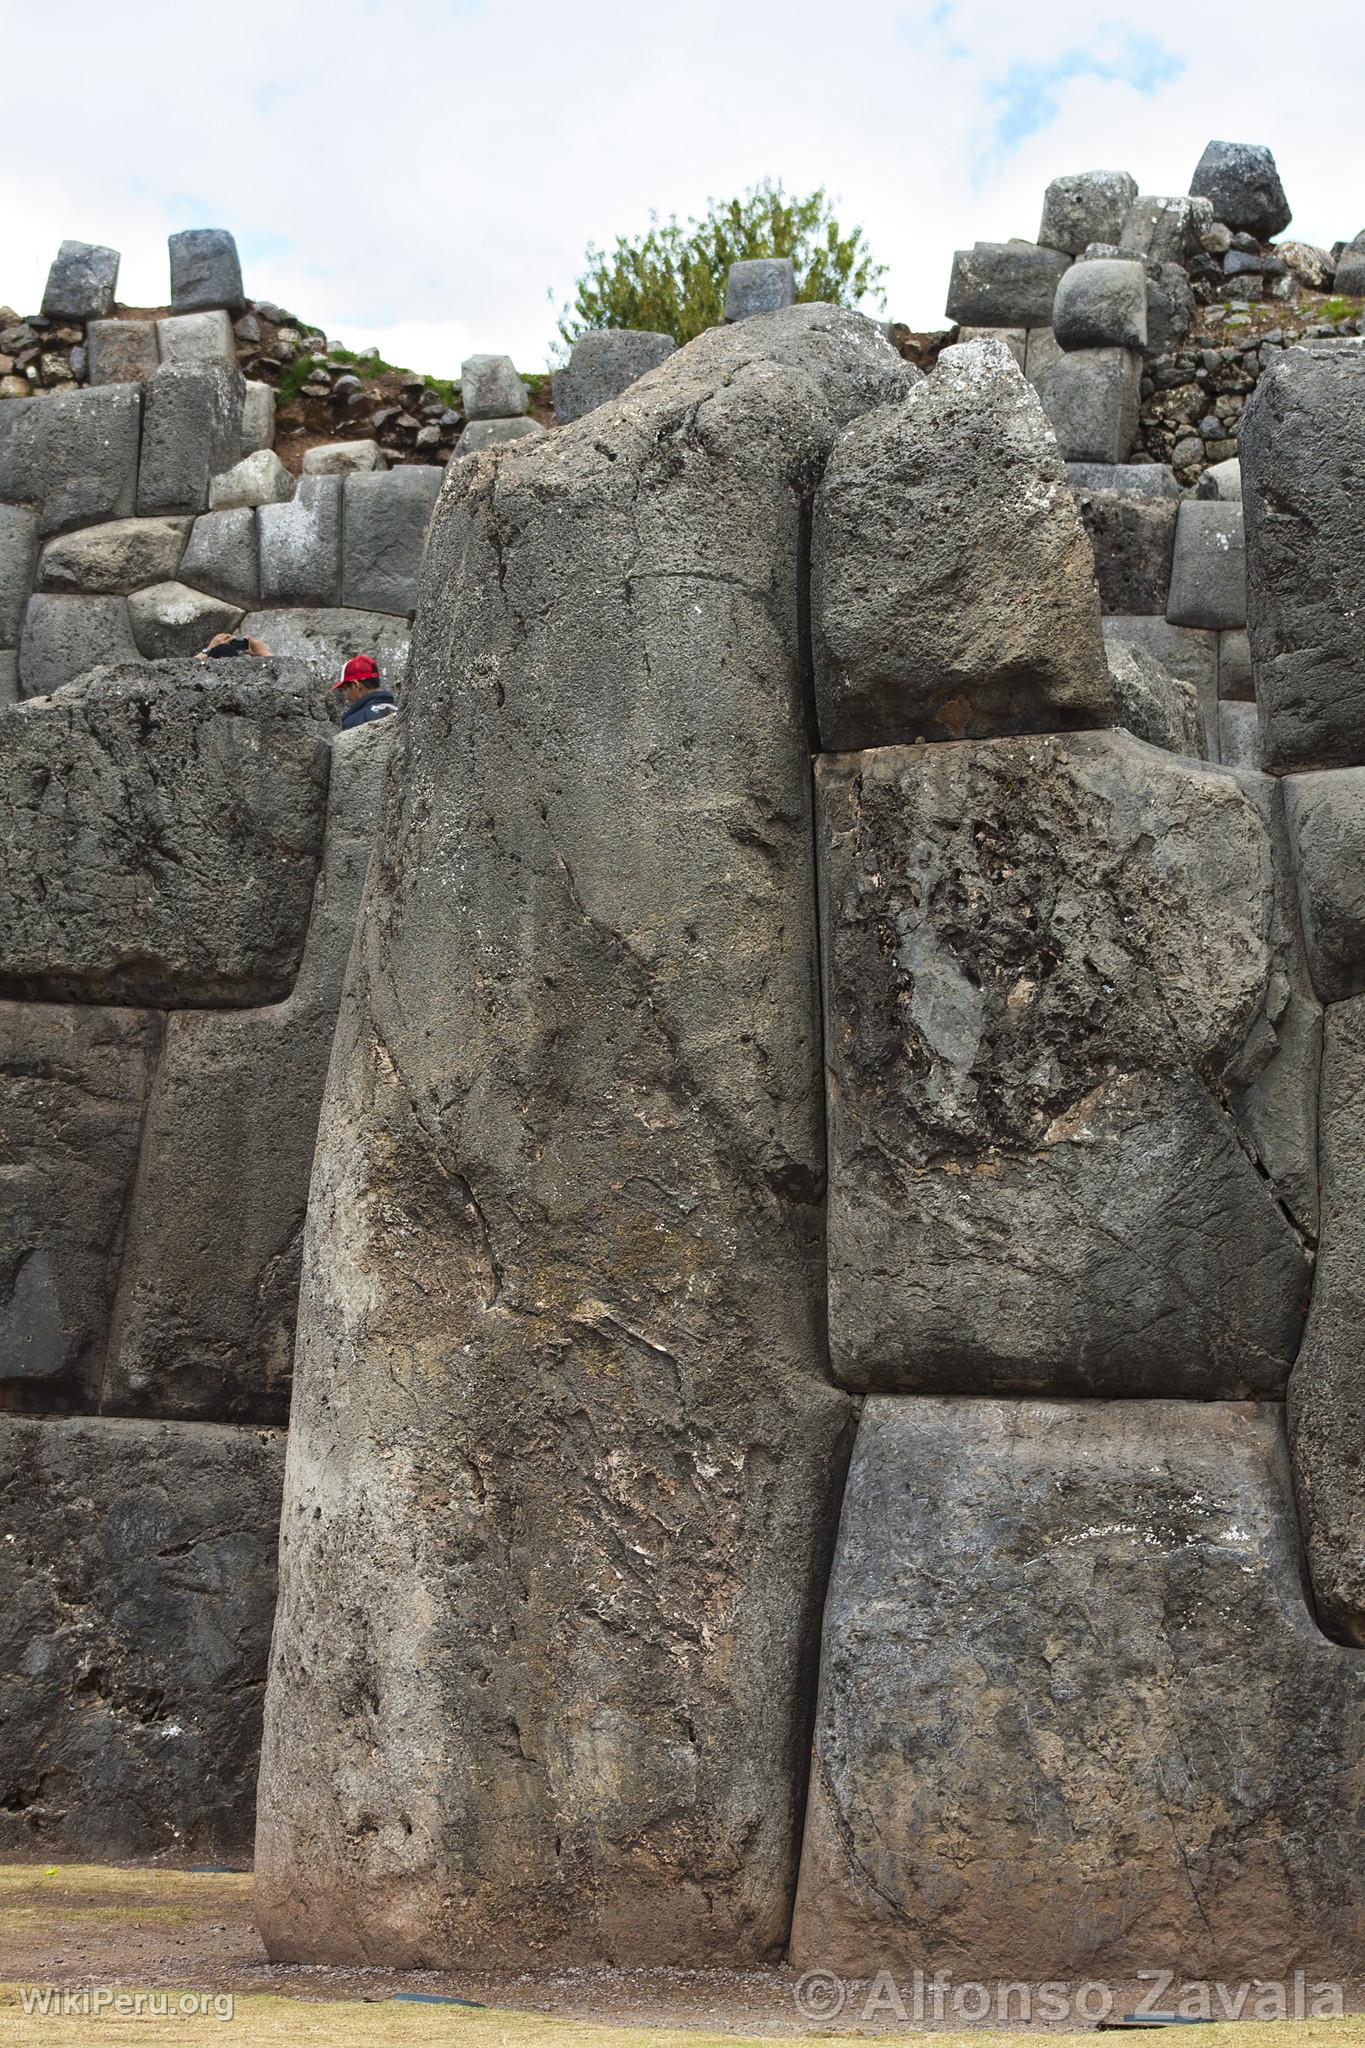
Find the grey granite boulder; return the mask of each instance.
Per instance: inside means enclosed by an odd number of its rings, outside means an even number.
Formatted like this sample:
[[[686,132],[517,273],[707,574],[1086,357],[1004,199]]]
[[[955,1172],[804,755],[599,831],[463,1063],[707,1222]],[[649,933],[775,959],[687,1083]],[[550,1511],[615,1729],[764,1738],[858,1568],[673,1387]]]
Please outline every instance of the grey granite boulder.
[[[725,300],[725,319],[734,322],[758,314],[769,313],[794,304],[796,296],[794,265],[791,258],[774,256],[739,260],[731,264],[727,272]]]
[[[331,749],[325,841],[303,957],[294,987],[283,1003],[233,1012],[185,1010],[170,1014],[145,1120],[138,1205],[129,1222],[117,1327],[105,1376],[105,1401],[115,1411],[220,1421],[286,1422],[303,1229],[316,1130],[342,983],[394,737],[392,721],[338,735]]]
[[[1128,211],[1118,242],[1121,252],[1141,257],[1159,266],[1171,263],[1184,267],[1202,250],[1201,236],[1214,220],[1210,203],[1203,197],[1139,195]]]
[[[836,1373],[850,1387],[923,1392],[1037,1391],[1234,1398],[1281,1393],[1300,1333],[1312,1260],[1223,1098],[1268,1053],[1275,905],[1271,837],[1258,809],[1233,779],[1115,732],[855,752],[818,761],[828,1033],[830,1344]]]
[[[234,631],[242,615],[242,607],[172,579],[138,590],[128,600],[129,622],[139,653],[149,661],[193,656],[205,647],[215,634]]]
[[[245,303],[239,259],[234,239],[228,231],[219,229],[191,229],[168,236],[173,309],[180,314],[202,309],[223,308],[235,315],[242,312]]]
[[[567,366],[553,374],[554,411],[559,424],[566,424],[616,397],[675,351],[676,344],[671,336],[643,330],[608,330],[581,334],[573,344]]]
[[[303,456],[302,473],[306,475],[342,475],[383,471],[387,467],[383,451],[373,438],[319,445],[307,450]]]
[[[32,507],[0,504],[0,648],[17,647],[22,629],[25,609],[33,586],[37,556],[37,514]]]
[[[303,663],[324,691],[339,678],[343,666],[354,654],[368,654],[377,662],[386,685],[398,689],[407,673],[411,630],[406,617],[338,608],[302,607],[252,612],[242,621],[240,631],[265,642],[276,656]]]
[[[63,241],[48,274],[41,306],[42,315],[45,319],[86,321],[104,318],[113,313],[120,260],[119,251],[100,245],[88,245],[78,241]]]
[[[1100,170],[1056,178],[1047,187],[1037,243],[1076,256],[1092,242],[1117,243],[1127,212],[1138,196],[1136,182],[1127,172]]]
[[[43,549],[38,580],[43,590],[92,595],[124,594],[145,584],[172,579],[177,573],[190,525],[188,518],[171,517],[155,519],[126,519],[80,529],[49,541]]]
[[[946,312],[949,319],[963,325],[1050,327],[1056,288],[1071,259],[1058,251],[1022,241],[978,244],[954,254]]]
[[[1108,724],[1113,708],[1090,550],[1051,434],[1036,397],[1009,352],[1000,344],[979,342],[944,350],[933,376],[915,383],[900,400],[854,421],[837,442],[816,498],[812,542],[812,610],[817,712],[822,746],[834,750],[897,741]]]
[[[1149,2001],[1163,1967],[1233,1999],[1253,1981],[1279,1980],[1286,2009],[1298,1967],[1336,1982],[1365,1906],[1362,1796],[1355,1761],[1365,1740],[1365,1667],[1323,1636],[1305,1597],[1293,1487],[1279,1405],[875,1399],[866,1404],[852,1466],[826,1612],[808,1813],[790,1961],[856,1977],[942,1969],[1004,1991],[1006,1980],[1121,1983],[1143,1972]]]
[[[1242,499],[1241,461],[1235,456],[1209,466],[1200,477],[1195,494],[1199,498],[1217,499],[1240,504]]]
[[[260,568],[256,515],[253,507],[246,506],[201,514],[194,522],[176,573],[180,582],[234,605],[255,606],[260,597]],[[285,652],[272,646],[272,652]]]
[[[0,1003],[0,1125],[5,1131],[6,1163],[0,1190],[0,1406],[95,1405],[100,1395],[126,1215],[131,1201],[150,1081],[161,1043],[161,1019],[153,1012],[67,1004]]]
[[[508,418],[504,419],[472,420],[462,429],[454,451],[455,458],[460,458],[476,454],[491,448],[498,448],[523,439],[542,437],[546,431],[541,423],[529,418]]]
[[[1284,778],[1286,816],[1292,840],[1304,934],[1315,992],[1322,1003],[1336,1003],[1365,993],[1365,767],[1323,771]]]
[[[340,596],[342,477],[301,477],[292,501],[263,503],[257,511],[262,599],[272,605],[332,605]]]
[[[99,319],[90,321],[86,336],[88,381],[91,386],[121,382],[144,382],[159,365],[156,323],[149,320]]]
[[[1060,451],[1067,462],[1124,463],[1132,449],[1137,432],[1141,357],[1133,350],[1112,347],[1087,349],[1061,354],[1048,373],[1041,393],[1043,406],[1056,435]]]
[[[1144,650],[1132,643],[1116,642],[1109,648],[1108,659],[1116,697],[1116,723],[1147,743],[1196,761],[1206,755],[1206,738],[1202,711],[1195,687],[1169,674]]]
[[[35,504],[39,508],[40,533],[45,536],[95,522],[127,517],[135,511],[142,393],[137,387],[124,384],[85,390],[53,391],[34,401],[8,400],[0,407],[0,501]]]
[[[1365,997],[1329,1005],[1325,1012],[1320,1136],[1321,1228],[1317,1272],[1305,1338],[1289,1384],[1288,1413],[1304,1539],[1315,1600],[1322,1627],[1340,1640],[1365,1646],[1365,1380],[1360,1371],[1360,1333],[1365,1324],[1365,1179],[1360,1171],[1365,1128]]]
[[[238,1863],[250,1854],[263,1685],[274,1603],[284,1432],[68,1416],[48,1419],[0,1417],[0,1522],[10,1540],[0,1544],[0,1654],[7,1672],[0,1746],[0,1848],[9,1857],[121,1860],[163,1856]]]
[[[145,416],[138,476],[137,508],[140,513],[197,513],[208,509],[210,480],[239,460],[242,438],[244,383],[236,367],[214,361],[163,365],[146,381]]]
[[[1265,146],[1215,141],[1208,144],[1191,179],[1190,193],[1209,201],[1215,218],[1235,231],[1246,231],[1264,243],[1284,231],[1292,217],[1272,152]]]
[[[529,393],[508,355],[478,354],[464,360],[461,370],[461,391],[462,409],[469,420],[521,416],[529,410]]]
[[[276,399],[273,387],[263,382],[249,379],[245,381],[242,423],[241,452],[247,454],[272,447],[274,438]]]
[[[1118,259],[1077,262],[1059,281],[1053,309],[1052,328],[1062,350],[1105,348],[1144,349],[1147,344],[1147,279],[1142,263]]]
[[[0,994],[42,1000],[210,1006],[256,1004],[288,995],[302,954],[321,843],[327,764],[325,712],[309,674],[282,662],[235,661],[107,668],[56,694],[0,712]],[[119,606],[123,600],[49,598],[30,605]],[[35,874],[61,881],[42,893],[31,886]]]
[[[1265,764],[1276,771],[1365,763],[1365,640],[1356,617],[1365,575],[1365,349],[1346,343],[1321,343],[1291,348],[1262,376],[1244,414],[1240,441],[1248,568],[1247,617]]]
[[[345,479],[341,584],[342,605],[358,609],[407,615],[416,610],[419,574],[428,527],[442,483],[442,471],[434,467],[407,465],[392,471],[350,475]]]
[[[1174,624],[1216,630],[1244,627],[1247,621],[1247,571],[1242,506],[1232,502],[1189,500],[1181,502],[1176,529],[1166,616]]]
[[[288,502],[294,495],[295,480],[273,449],[266,448],[250,453],[220,474],[210,478],[208,510],[217,511]]]
[[[794,1884],[811,1658],[844,1458],[849,1404],[828,1382],[824,1330],[822,1113],[809,758],[800,634],[802,494],[847,419],[901,387],[903,365],[870,321],[812,304],[707,332],[615,401],[539,444],[453,467],[433,521],[395,766],[348,974],[315,1158],[296,1355],[280,1612],[264,1749],[254,1899],[273,1955],[733,1963],[783,1952]]]
[[[1091,542],[1101,603],[1105,613],[1164,615],[1167,607],[1179,504],[1179,498],[1159,491],[1128,489],[1125,478],[1143,476],[1145,471],[1118,466],[1084,465],[1091,472],[1115,482],[1102,488],[1071,487]]]
[[[97,667],[111,663],[136,661],[140,653],[130,631],[126,599],[121,596],[73,596],[34,594],[27,607],[19,653],[19,682],[25,697],[39,696],[61,689]]]

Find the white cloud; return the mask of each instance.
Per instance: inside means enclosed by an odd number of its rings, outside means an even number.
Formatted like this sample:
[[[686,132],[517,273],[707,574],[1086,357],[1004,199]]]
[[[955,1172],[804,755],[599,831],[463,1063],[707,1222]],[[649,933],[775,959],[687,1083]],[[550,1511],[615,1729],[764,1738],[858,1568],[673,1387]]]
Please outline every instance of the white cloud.
[[[11,13],[0,92],[0,297],[31,311],[62,236],[111,242],[123,251],[122,295],[145,304],[166,297],[165,233],[192,223],[231,226],[242,247],[249,291],[283,301],[345,341],[448,375],[471,349],[509,349],[524,369],[541,366],[588,243],[643,229],[651,209],[686,214],[772,174],[795,190],[825,184],[890,268],[888,310],[918,326],[940,325],[952,249],[965,241],[1034,232],[1047,179],[1094,163],[1130,168],[1145,191],[1182,191],[1210,132],[1273,146],[1303,235],[1328,242],[1359,230],[1357,110],[1365,35],[1357,8],[1330,0],[1297,26],[1267,0],[1148,1],[1139,49],[1129,31],[1082,0],[846,2],[837,11],[802,0],[740,0],[651,10],[610,0],[449,7],[416,0],[334,0],[324,13],[291,0],[239,0],[230,13],[149,0],[136,24],[90,0],[67,0],[59,58],[40,8]]]

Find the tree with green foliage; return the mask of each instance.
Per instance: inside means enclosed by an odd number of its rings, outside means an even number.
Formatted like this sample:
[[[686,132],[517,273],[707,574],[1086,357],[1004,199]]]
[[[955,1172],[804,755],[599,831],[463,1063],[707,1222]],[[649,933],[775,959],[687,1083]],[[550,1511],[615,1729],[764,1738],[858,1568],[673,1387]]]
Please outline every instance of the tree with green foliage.
[[[703,219],[657,221],[637,240],[619,237],[610,253],[588,246],[588,271],[578,282],[572,306],[566,307],[558,329],[566,345],[588,330],[632,328],[668,333],[681,345],[723,320],[727,269],[737,260],[774,256],[793,258],[797,301],[826,301],[852,307],[877,290],[886,272],[867,249],[861,227],[844,234],[832,213],[823,188],[804,199],[788,198],[781,184],[765,179],[742,197],[721,205],[712,200]]]

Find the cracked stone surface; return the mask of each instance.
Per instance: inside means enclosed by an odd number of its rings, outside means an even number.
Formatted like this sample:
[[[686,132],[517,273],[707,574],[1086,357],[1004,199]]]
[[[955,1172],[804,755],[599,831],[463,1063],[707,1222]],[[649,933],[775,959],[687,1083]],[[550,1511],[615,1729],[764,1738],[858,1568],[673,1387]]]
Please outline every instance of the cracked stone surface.
[[[97,1860],[173,1856],[237,1861],[250,1852],[262,1693],[274,1603],[277,1518],[284,1450],[283,1432],[76,1417],[53,1419],[0,1415],[0,1732],[0,1851],[9,1856]]]
[[[389,808],[375,853],[334,1048],[310,1203],[256,1864],[257,1917],[275,1957],[431,1960],[469,1955],[701,1964],[780,1955],[790,1916],[815,1641],[851,1408],[829,1381],[824,1342],[823,1145],[809,760],[796,629],[802,508],[840,426],[909,381],[880,333],[856,315],[803,305],[708,333],[585,421],[452,469],[432,523]]]
[[[971,1979],[1115,1979],[1166,1966],[1192,1979],[1277,1974],[1296,1966],[1337,1973],[1354,1950],[1365,1900],[1364,1811],[1358,1760],[1365,1737],[1365,1664],[1321,1634],[1306,1603],[1283,1417],[1279,1404],[872,1399],[865,1407],[852,1463],[825,1618],[811,1785],[791,1960],[856,1976],[948,1968]]]
[[[1239,781],[1116,732],[877,750],[819,760],[816,773],[824,886],[830,1182],[830,1347],[837,1374],[852,1388],[1237,1396],[1282,1393],[1299,1338],[1311,1275],[1311,1249],[1236,1115],[1235,1091],[1250,1086],[1276,1056],[1286,999],[1272,833]]]
[[[297,664],[242,660],[232,663],[167,662],[100,669],[60,692],[0,709],[0,994],[34,999],[211,1006],[254,1004],[281,999],[292,986],[306,934],[322,836],[328,758],[326,713],[309,673]]]
[[[143,1165],[120,1286],[115,1335],[103,1388],[103,1405],[115,1411],[213,1420],[287,1422],[302,1237],[315,1137],[339,999],[393,741],[392,720],[339,734],[333,745],[323,857],[299,975],[286,1001],[254,1010],[174,1012],[169,1016],[146,1121]]]

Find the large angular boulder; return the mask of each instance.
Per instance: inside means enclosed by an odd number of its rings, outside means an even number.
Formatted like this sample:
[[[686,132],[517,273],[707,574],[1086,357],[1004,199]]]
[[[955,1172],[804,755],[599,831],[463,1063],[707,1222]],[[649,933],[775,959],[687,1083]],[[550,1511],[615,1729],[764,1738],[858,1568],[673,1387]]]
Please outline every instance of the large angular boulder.
[[[43,696],[64,687],[102,665],[135,661],[139,654],[129,623],[127,600],[118,596],[72,596],[36,593],[26,608],[19,652],[19,681],[26,696]]]
[[[1365,1131],[1365,997],[1329,1005],[1325,1013],[1318,1170],[1321,1184],[1321,1231],[1316,1278],[1304,1341],[1288,1386],[1288,1416],[1305,1546],[1317,1613],[1324,1630],[1344,1642],[1365,1646],[1365,1379],[1360,1366],[1361,1331],[1365,1326],[1365,1178],[1360,1171]]]
[[[1146,470],[1097,464],[1068,466],[1068,476],[1093,550],[1096,580],[1104,613],[1124,615],[1165,615],[1169,597],[1177,521],[1180,508],[1178,496],[1144,487],[1132,488],[1127,479],[1146,477]],[[1074,472],[1082,470],[1105,480],[1098,488],[1076,482]],[[1171,473],[1153,470],[1157,477]]]
[[[976,1980],[1124,1980],[1165,1967],[1191,1980],[1290,1980],[1296,1967],[1338,1978],[1365,1911],[1364,1805],[1357,1761],[1365,1735],[1365,1666],[1323,1636],[1304,1595],[1293,1490],[1279,1404],[941,1400],[868,1402],[852,1464],[826,1613],[811,1781],[791,1962],[855,1976],[944,1968]]]
[[[0,1654],[7,1677],[0,1700],[0,1850],[8,1856],[117,1861],[161,1856],[240,1861],[250,1852],[262,1696],[274,1603],[284,1432],[75,1417],[45,1419],[0,1415]]]
[[[461,402],[466,418],[471,420],[520,416],[529,410],[529,393],[509,356],[498,354],[476,354],[464,360],[461,370]]]
[[[51,540],[43,549],[38,580],[43,591],[89,595],[125,594],[148,584],[175,578],[191,522],[185,518],[138,519],[134,518],[90,527]]]
[[[334,475],[301,477],[292,501],[263,503],[257,512],[262,596],[267,604],[285,606],[330,606],[340,597],[342,493],[344,478]]]
[[[780,309],[795,304],[796,290],[793,260],[789,257],[772,256],[744,259],[731,263],[727,272],[725,298],[725,318],[731,322]]]
[[[677,348],[672,336],[643,330],[606,330],[581,334],[573,344],[567,366],[553,375],[553,397],[557,422],[566,424],[621,395],[629,386],[670,356]]]
[[[245,303],[239,257],[233,235],[224,229],[200,228],[178,232],[168,237],[173,308],[180,314],[202,309],[223,308],[236,315],[242,311]]]
[[[1292,215],[1272,152],[1262,145],[1213,141],[1207,145],[1189,185],[1191,194],[1209,201],[1215,218],[1233,230],[1248,232],[1264,243],[1280,233],[1289,225]]]
[[[809,765],[800,632],[802,500],[842,425],[904,384],[903,364],[868,320],[804,305],[708,332],[619,399],[552,436],[452,470],[429,539],[402,731],[342,1006],[314,1165],[291,1423],[291,1473],[255,1867],[257,1916],[272,1954],[418,1962],[463,1955],[697,1963],[779,1955],[789,1925],[805,1737],[803,1699],[846,1444],[848,1403],[828,1382],[824,1332],[822,1115]]]
[[[1134,644],[1117,642],[1107,652],[1116,701],[1116,723],[1146,742],[1191,759],[1202,759],[1206,751],[1206,736],[1198,694],[1192,685],[1169,674],[1150,655]]]
[[[31,699],[0,713],[0,994],[36,999],[193,1006],[249,1005],[283,998],[293,984],[306,933],[322,835],[327,769],[326,714],[309,674],[285,662],[242,662],[105,668],[53,696]]]
[[[85,321],[101,319],[113,313],[120,260],[120,252],[108,247],[71,240],[63,241],[49,271],[40,310],[44,319]]]
[[[1045,376],[1041,393],[1043,405],[1066,463],[1124,464],[1131,452],[1138,426],[1141,357],[1136,350],[1116,347],[1095,347],[1060,353]]]
[[[135,512],[142,392],[136,385],[120,384],[85,390],[54,391],[32,401],[7,400],[0,409],[0,501],[35,504],[39,509],[40,534],[44,537],[96,522],[123,519]]]
[[[284,1002],[245,1011],[178,1010],[169,1016],[145,1122],[138,1205],[131,1219],[121,1285],[118,1325],[105,1376],[105,1402],[117,1412],[227,1421],[287,1422],[301,1243],[317,1123],[341,988],[393,742],[391,721],[339,734],[332,748],[325,845],[302,962],[294,987]]]
[[[418,581],[427,530],[442,481],[442,471],[432,466],[406,465],[392,471],[352,475],[345,479],[341,577],[342,605],[372,612],[409,615],[416,609]]]
[[[160,365],[156,323],[150,320],[96,319],[89,323],[86,336],[88,382],[91,386],[122,382],[144,382]]]
[[[1072,259],[1056,250],[1021,241],[1000,244],[980,243],[954,254],[946,311],[949,319],[962,325],[1050,327],[1056,288]]]
[[[870,751],[817,763],[824,898],[829,1127],[829,1343],[837,1375],[853,1388],[965,1392],[1024,1391],[1236,1397],[1282,1393],[1301,1329],[1312,1258],[1223,1099],[1269,1052],[1274,890],[1270,836],[1256,807],[1234,780],[1116,732]]]
[[[160,1018],[153,1012],[87,1006],[7,1003],[0,1006],[0,1129],[4,1130],[6,1161],[0,1180],[0,1407],[64,1404],[94,1406],[100,1395],[125,1217],[129,1209],[150,1080],[161,1043]]]
[[[139,652],[147,659],[155,660],[197,655],[217,633],[234,631],[242,615],[242,607],[212,596],[173,579],[135,592],[128,600],[129,623]]]
[[[180,582],[236,605],[249,608],[260,601],[260,569],[257,525],[254,507],[243,506],[201,514],[195,520],[176,573]],[[273,652],[283,654],[292,651],[269,643]]]
[[[1139,195],[1127,212],[1119,239],[1119,248],[1124,254],[1135,255],[1159,266],[1172,264],[1184,267],[1201,251],[1201,235],[1212,225],[1214,214],[1208,199],[1196,196],[1175,196]]]
[[[1284,778],[1284,791],[1306,946],[1316,995],[1325,1003],[1335,1003],[1365,993],[1365,771],[1364,767],[1319,772]]]
[[[1104,617],[1103,631],[1107,649],[1119,644],[1137,645],[1172,675],[1193,685],[1198,695],[1207,731],[1217,725],[1219,636],[1212,632],[1172,625],[1165,618],[1149,614],[1115,615]]]
[[[1305,344],[1286,351],[1260,381],[1245,411],[1240,438],[1247,561],[1247,615],[1265,766],[1277,771],[1365,764],[1365,643],[1356,616],[1365,568],[1365,353],[1357,344]]]
[[[1091,553],[1050,431],[1037,399],[1008,350],[999,343],[977,342],[945,350],[932,377],[909,386],[903,398],[853,422],[836,446],[816,499],[812,544],[812,622],[819,735],[825,748],[1111,724],[1113,709]]]
[[[162,365],[145,385],[145,417],[138,474],[137,509],[143,515],[165,513],[198,513],[208,509],[211,479],[235,464],[241,452],[244,382],[234,363],[194,362]],[[111,390],[121,393],[128,387],[114,386]]]

